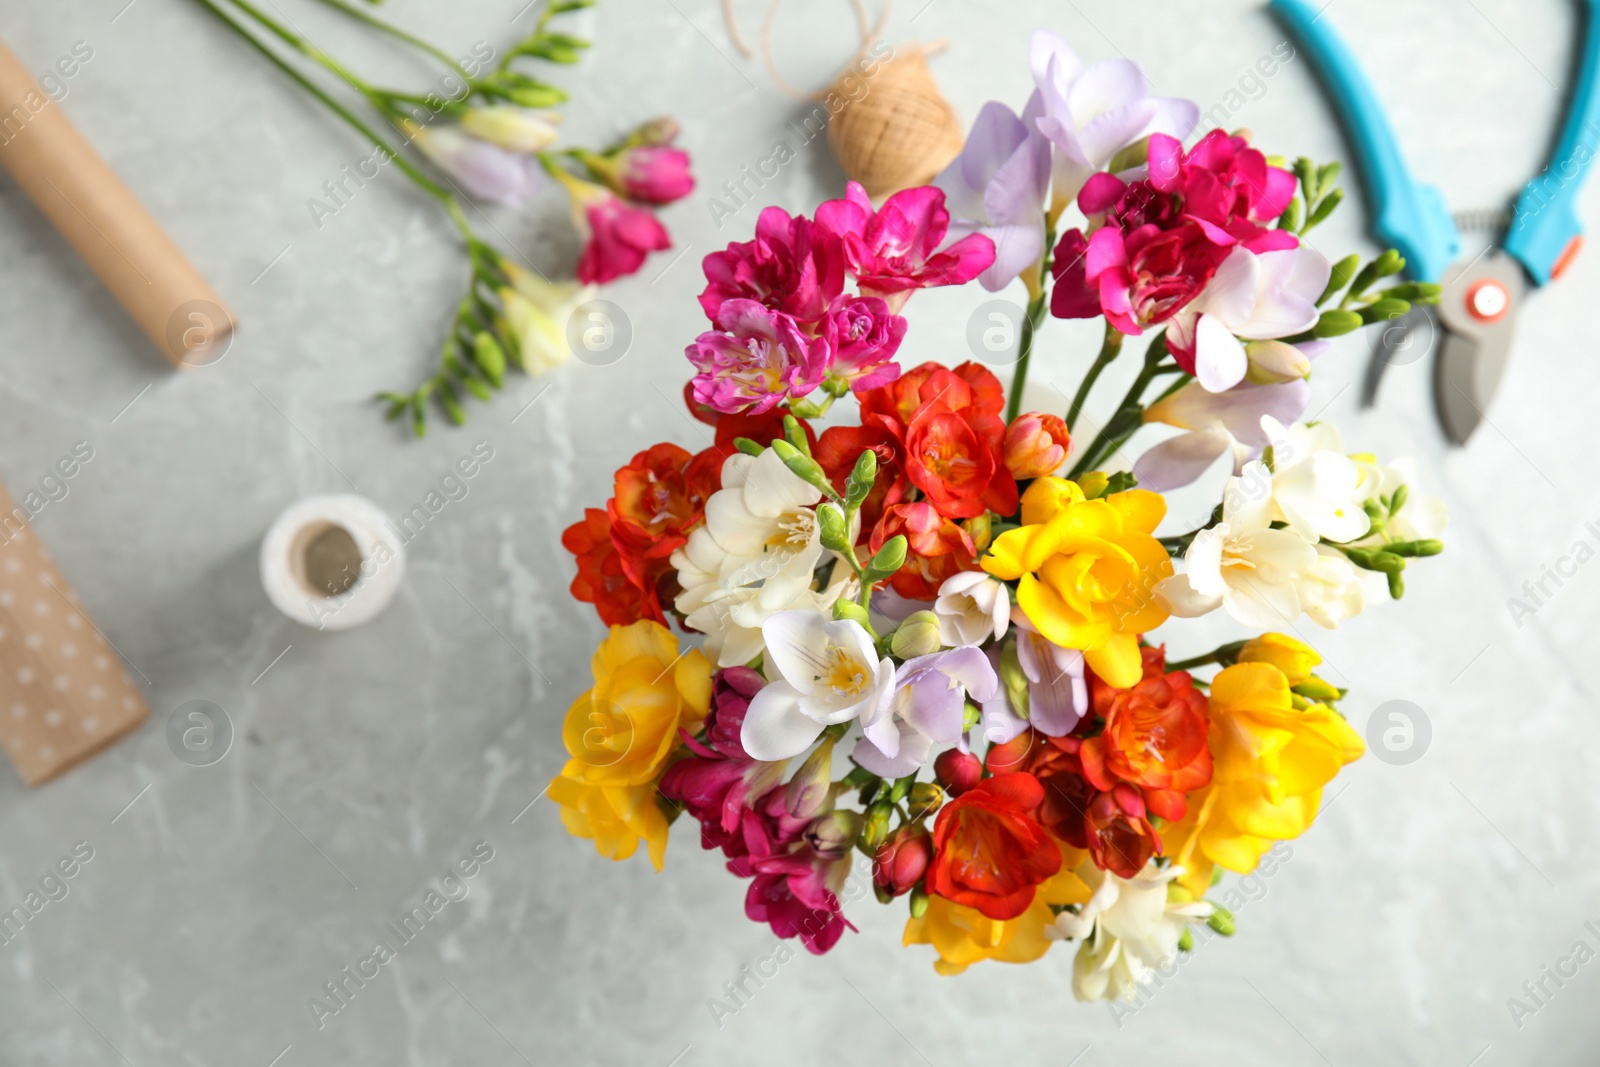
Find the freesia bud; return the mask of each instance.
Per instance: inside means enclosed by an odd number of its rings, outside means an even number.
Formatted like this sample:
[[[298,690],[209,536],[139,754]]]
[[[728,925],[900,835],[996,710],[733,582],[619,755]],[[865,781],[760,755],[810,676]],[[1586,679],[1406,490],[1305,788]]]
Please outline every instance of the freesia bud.
[[[813,459],[782,438],[773,440],[771,447],[788,469],[798,477],[830,496],[835,495],[831,484],[821,466]]]
[[[933,849],[931,836],[923,825],[919,823],[904,826],[878,848],[874,857],[873,876],[875,886],[884,890],[892,897],[901,895],[911,890],[922,878],[933,858]]]
[[[937,782],[953,797],[957,797],[977,784],[982,778],[983,764],[974,754],[953,748],[939,754],[934,763],[934,771]]]
[[[680,133],[680,124],[670,116],[659,116],[640,125],[625,139],[624,146],[657,146],[671,144]]]
[[[910,914],[913,919],[921,919],[926,912],[929,901],[929,895],[923,887],[917,886],[912,889],[909,901]]]
[[[1233,915],[1229,910],[1218,905],[1214,905],[1213,910],[1207,921],[1207,925],[1215,932],[1226,937],[1231,937],[1235,932],[1236,927]]]
[[[472,135],[513,153],[530,154],[543,150],[557,139],[561,114],[553,111],[542,111],[507,105],[496,105],[470,108],[461,116],[461,126]]]
[[[1247,380],[1254,384],[1266,385],[1304,379],[1311,373],[1310,361],[1304,353],[1294,346],[1278,340],[1251,341],[1246,347],[1248,361]]]
[[[891,651],[896,657],[905,660],[938,652],[941,646],[939,618],[931,611],[923,610],[909,615],[893,633],[890,644]]]
[[[842,858],[851,850],[860,832],[865,819],[860,813],[845,809],[838,809],[814,819],[805,830],[805,841],[818,855],[828,859]]]
[[[879,846],[883,844],[888,835],[891,806],[886,803],[874,803],[867,812],[861,832],[859,842],[866,849],[875,853]]]
[[[972,539],[975,547],[979,553],[987,550],[992,541],[992,513],[986,511],[981,515],[965,520],[960,524]]]
[[[871,560],[868,569],[881,577],[889,576],[898,571],[905,561],[908,547],[907,538],[903,535],[896,535],[885,542]]]
[[[1028,413],[1018,417],[1007,429],[1004,441],[1003,456],[1006,467],[1016,479],[1032,479],[1053,474],[1066,459],[1070,442],[1067,427],[1061,418],[1052,414]]]
[[[914,820],[937,810],[943,804],[944,792],[937,784],[929,782],[918,782],[912,786],[908,796],[909,812]]]
[[[788,783],[785,796],[786,807],[791,816],[798,819],[809,818],[820,814],[831,799],[833,740],[830,736],[806,760]]]
[[[1276,667],[1283,673],[1291,687],[1301,684],[1322,661],[1320,655],[1307,644],[1281,633],[1269,632],[1247,641],[1239,651],[1237,657],[1238,662],[1263,662]]]
[[[690,158],[686,152],[672,147],[643,145],[625,148],[613,154],[602,155],[586,152],[580,153],[579,157],[597,179],[613,191],[634,201],[658,205],[671,203],[689,194],[694,189],[694,180],[690,171]]]
[[[1295,693],[1313,700],[1326,702],[1340,700],[1342,695],[1338,688],[1320,677],[1312,675],[1291,686]]]
[[[834,602],[833,611],[833,619],[838,620],[848,620],[856,622],[870,633],[869,614],[857,601],[842,598]]]
[[[849,548],[846,521],[843,515],[835,505],[824,503],[815,510],[819,529],[819,540],[823,547],[833,551],[844,552]]]

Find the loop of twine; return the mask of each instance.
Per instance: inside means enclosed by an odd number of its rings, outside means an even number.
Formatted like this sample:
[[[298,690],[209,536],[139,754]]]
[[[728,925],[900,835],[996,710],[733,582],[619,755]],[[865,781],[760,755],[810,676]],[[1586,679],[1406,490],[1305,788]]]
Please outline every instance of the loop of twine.
[[[760,43],[764,65],[770,78],[780,90],[797,99],[817,101],[823,99],[828,95],[829,89],[808,93],[795,88],[786,81],[778,71],[772,51],[772,31],[782,0],[770,0],[762,25]],[[893,0],[886,0],[876,22],[870,21],[864,0],[850,0],[861,39],[857,48],[844,65],[853,65],[865,55],[872,41],[881,37],[893,7]],[[733,0],[723,0],[722,9],[729,36],[738,51],[746,57],[753,55],[753,51],[740,35]]]

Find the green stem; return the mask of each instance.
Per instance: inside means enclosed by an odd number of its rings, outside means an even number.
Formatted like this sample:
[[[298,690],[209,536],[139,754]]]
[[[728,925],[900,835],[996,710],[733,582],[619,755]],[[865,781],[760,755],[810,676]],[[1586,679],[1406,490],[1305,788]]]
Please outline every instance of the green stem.
[[[1011,390],[1005,418],[1007,424],[1016,419],[1021,409],[1024,388],[1028,374],[1034,336],[1042,324],[1045,312],[1047,296],[1042,290],[1039,295],[1030,300],[1027,310],[1027,325],[1019,344],[1019,354],[1011,385]]]
[[[414,35],[378,18],[345,0],[318,0],[323,4],[341,12],[351,18],[374,28],[423,52],[436,59],[469,82],[473,78],[459,62],[441,49]]]
[[[1166,664],[1166,671],[1187,670],[1211,664],[1230,665],[1236,661],[1239,651],[1246,642],[1236,641],[1221,646],[1205,654],[1187,659]]]
[[[1156,375],[1156,369],[1168,353],[1165,332],[1153,339],[1145,353],[1143,366],[1111,417],[1099,432],[1069,474],[1071,479],[1093,468],[1107,456],[1117,451],[1142,425],[1143,406],[1140,400],[1144,391]]]
[[[1103,369],[1120,354],[1123,336],[1114,326],[1107,322],[1102,346],[1070,404],[1065,419],[1069,432],[1073,429],[1092,388]]]
[[[426,192],[445,203],[454,204],[449,192],[422,173],[371,127],[342,104],[291,66],[253,34],[211,0],[196,0],[232,29],[252,47],[341,119],[379,148],[416,184]],[[312,55],[294,36],[251,8],[241,0],[230,0],[237,6],[249,13],[277,36],[308,56]]]

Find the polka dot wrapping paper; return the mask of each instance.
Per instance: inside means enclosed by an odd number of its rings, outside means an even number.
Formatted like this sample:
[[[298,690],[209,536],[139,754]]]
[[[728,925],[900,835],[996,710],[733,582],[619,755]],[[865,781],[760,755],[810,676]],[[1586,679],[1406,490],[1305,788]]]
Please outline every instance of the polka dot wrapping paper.
[[[6,493],[0,487],[0,744],[26,784],[37,787],[81,763],[138,727],[148,716],[148,706],[115,652],[88,615],[80,599]]]

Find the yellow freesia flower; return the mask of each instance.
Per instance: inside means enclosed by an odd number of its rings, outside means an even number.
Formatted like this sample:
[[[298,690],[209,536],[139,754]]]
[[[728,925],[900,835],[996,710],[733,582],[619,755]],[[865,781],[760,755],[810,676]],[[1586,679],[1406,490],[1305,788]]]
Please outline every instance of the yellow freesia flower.
[[[937,973],[948,976],[962,974],[971,964],[987,960],[1026,964],[1043,956],[1052,943],[1043,932],[1056,918],[1050,904],[1087,904],[1093,892],[1074,871],[1087,853],[1059,844],[1064,860],[1060,871],[1038,887],[1032,904],[1021,916],[1003,921],[990,919],[976,909],[932,895],[922,918],[909,918],[903,936],[903,945],[931,944],[940,957],[933,963]]]
[[[616,786],[593,786],[565,776],[557,776],[550,784],[547,795],[559,805],[562,822],[572,836],[594,840],[599,855],[617,861],[632,857],[641,839],[645,842],[650,860],[658,872],[663,867],[669,824],[657,803],[655,784],[628,787]]]
[[[1237,662],[1256,662],[1267,663],[1278,668],[1286,677],[1290,687],[1300,685],[1322,661],[1320,655],[1310,646],[1296,639],[1280,633],[1268,632],[1246,642],[1237,655]]]
[[[1268,662],[1248,662],[1225,668],[1211,681],[1209,742],[1214,762],[1213,780],[1207,788],[1189,797],[1187,818],[1161,831],[1164,853],[1186,871],[1181,883],[1200,897],[1210,885],[1214,864],[1239,873],[1249,873],[1275,841],[1297,838],[1310,827],[1319,807],[1322,789],[1344,766],[1364,754],[1364,740],[1333,709],[1318,703],[1296,710],[1285,673]]]
[[[1174,573],[1169,553],[1151,534],[1166,512],[1162,496],[1145,490],[1132,490],[1089,501],[1075,482],[1055,477],[1036,478],[1022,498],[1022,526],[998,536],[981,562],[985,571],[1001,580],[1019,580],[1018,604],[1039,632],[1059,646],[1081,650],[1098,677],[1114,687],[1129,688],[1143,675],[1137,636],[1162,624],[1169,614],[1153,594],[1156,584]]]
[[[660,870],[669,826],[655,802],[656,784],[677,742],[679,727],[696,731],[709,708],[712,667],[697,648],[681,654],[670,630],[648,619],[626,626],[614,626],[592,657],[593,687],[571,704],[563,726],[563,739],[571,758],[550,785],[549,796],[562,806],[562,821],[572,835],[593,839],[600,854],[619,861],[632,855],[641,839],[646,841],[653,864]]]

